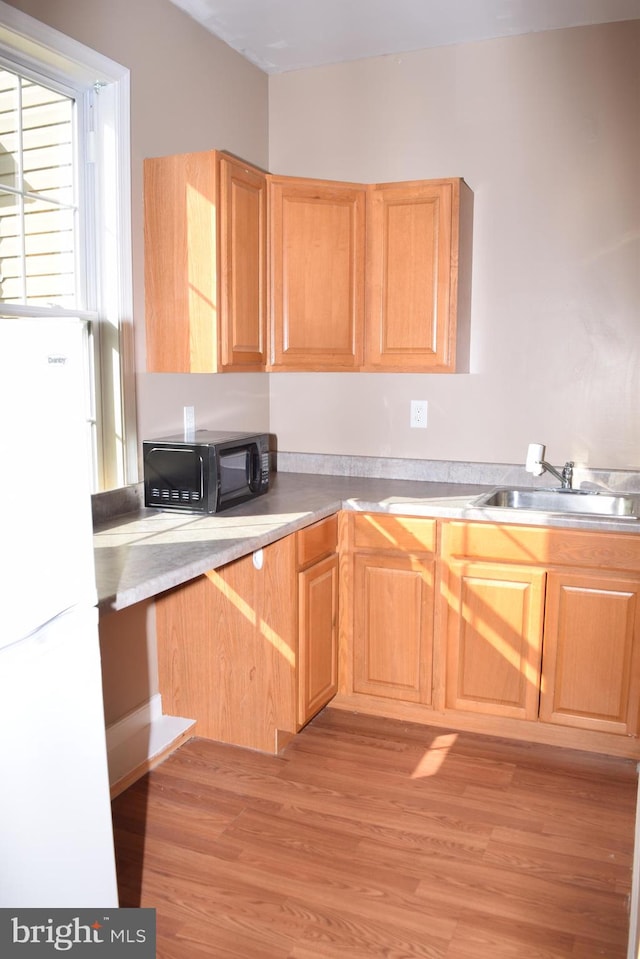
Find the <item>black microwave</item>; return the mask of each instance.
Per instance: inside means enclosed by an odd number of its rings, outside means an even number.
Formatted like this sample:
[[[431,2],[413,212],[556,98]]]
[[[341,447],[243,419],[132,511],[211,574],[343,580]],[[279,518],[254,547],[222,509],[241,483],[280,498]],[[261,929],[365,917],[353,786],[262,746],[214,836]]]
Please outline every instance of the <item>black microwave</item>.
[[[199,430],[193,433],[193,440],[185,440],[182,434],[143,442],[143,461],[145,506],[163,509],[212,514],[239,504],[268,491],[270,470],[268,434],[236,433],[232,432]]]

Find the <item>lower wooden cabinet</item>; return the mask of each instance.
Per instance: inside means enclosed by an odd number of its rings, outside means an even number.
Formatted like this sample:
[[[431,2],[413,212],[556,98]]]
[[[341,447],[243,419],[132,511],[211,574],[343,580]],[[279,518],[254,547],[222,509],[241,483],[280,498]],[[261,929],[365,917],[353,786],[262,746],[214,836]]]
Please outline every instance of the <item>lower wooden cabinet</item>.
[[[164,712],[197,720],[196,735],[276,753],[340,690],[336,705],[426,723],[640,757],[640,537],[634,535],[453,521],[369,513],[346,512],[326,518],[249,556],[212,571],[159,597],[156,602],[159,680]]]
[[[158,644],[159,683],[164,713],[196,719],[196,735],[275,754],[336,694],[337,682],[338,567],[336,515],[247,556],[197,578],[156,599],[156,625]]]
[[[298,711],[297,718],[299,728],[305,724],[336,695],[337,688],[338,650],[338,586],[339,564],[337,550],[337,517],[334,515],[296,534],[298,550]]]
[[[447,657],[446,706],[451,709],[520,719],[598,733],[637,736],[640,730],[640,537],[602,532],[451,522],[443,525],[441,619],[446,625]]]
[[[379,514],[354,514],[349,517],[349,613],[350,653],[346,679],[346,692],[427,705],[432,704],[433,688],[434,601],[436,521]]]
[[[546,611],[540,704],[540,719],[547,722],[591,730],[637,736],[640,698],[640,577],[599,571],[563,572],[548,572]]]
[[[353,691],[410,702],[432,703],[433,595],[435,562],[430,558],[407,558],[383,551],[373,554],[356,554],[354,560]]]
[[[288,536],[256,553],[225,565],[157,598],[156,619],[160,689],[164,712],[197,720],[196,735],[274,753],[296,733],[296,682],[297,626],[295,592],[295,537]]]
[[[544,616],[545,570],[522,566],[502,566],[476,562],[452,561],[449,566],[449,575],[446,692],[446,707],[525,719],[536,719],[538,711]]]

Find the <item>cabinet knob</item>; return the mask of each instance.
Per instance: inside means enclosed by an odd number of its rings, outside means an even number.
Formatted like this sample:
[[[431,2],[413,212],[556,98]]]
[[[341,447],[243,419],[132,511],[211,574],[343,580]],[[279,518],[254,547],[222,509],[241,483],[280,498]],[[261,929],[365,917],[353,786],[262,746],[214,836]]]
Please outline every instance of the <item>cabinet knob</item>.
[[[253,565],[256,570],[261,570],[263,566],[263,549],[259,549],[253,553],[252,557]]]

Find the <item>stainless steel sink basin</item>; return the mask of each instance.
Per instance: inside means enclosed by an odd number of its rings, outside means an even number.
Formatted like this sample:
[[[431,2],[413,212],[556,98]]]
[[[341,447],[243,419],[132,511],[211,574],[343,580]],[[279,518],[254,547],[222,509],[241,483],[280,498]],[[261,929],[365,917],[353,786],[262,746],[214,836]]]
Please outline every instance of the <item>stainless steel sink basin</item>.
[[[582,514],[618,518],[637,519],[640,514],[640,494],[619,494],[597,491],[562,489],[505,488],[495,489],[474,499],[470,505],[475,507],[520,510],[534,510],[545,513]]]

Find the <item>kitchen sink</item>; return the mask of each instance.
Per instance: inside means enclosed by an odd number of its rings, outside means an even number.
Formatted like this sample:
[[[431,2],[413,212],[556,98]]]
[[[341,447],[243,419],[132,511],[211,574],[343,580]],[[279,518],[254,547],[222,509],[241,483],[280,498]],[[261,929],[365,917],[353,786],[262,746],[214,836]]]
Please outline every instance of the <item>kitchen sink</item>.
[[[640,494],[619,494],[602,491],[563,489],[547,489],[513,488],[506,487],[495,489],[471,501],[470,506],[490,509],[531,510],[548,513],[578,514],[618,518],[637,519],[640,515]]]

